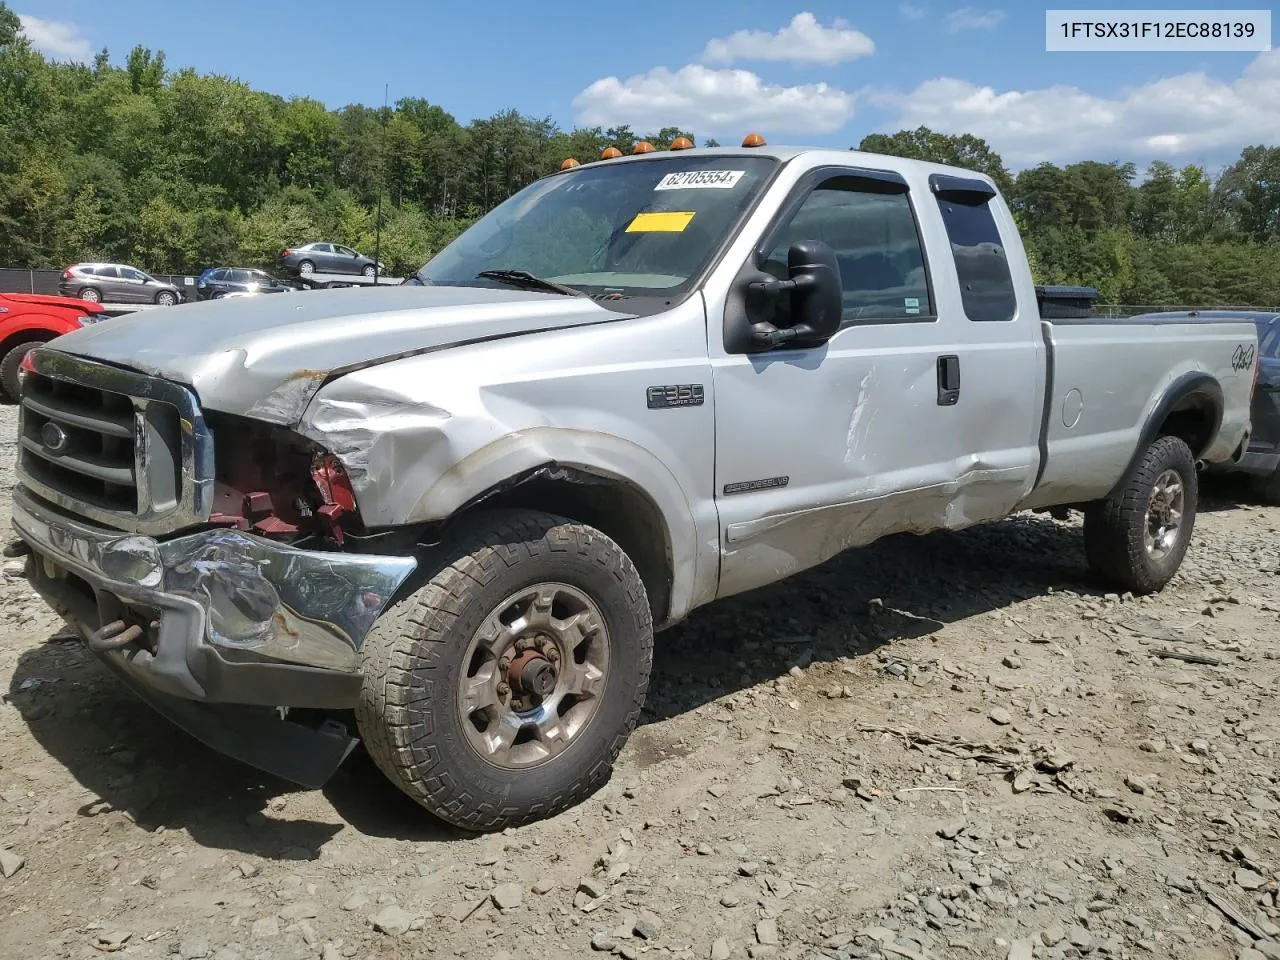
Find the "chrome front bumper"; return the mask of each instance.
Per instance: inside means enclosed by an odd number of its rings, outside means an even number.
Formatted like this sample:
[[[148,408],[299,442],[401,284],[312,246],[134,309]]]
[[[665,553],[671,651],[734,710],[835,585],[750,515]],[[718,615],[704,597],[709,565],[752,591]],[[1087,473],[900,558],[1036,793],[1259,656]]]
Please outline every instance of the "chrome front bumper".
[[[96,654],[131,681],[162,694],[203,702],[296,707],[343,708],[355,704],[361,682],[359,649],[371,626],[417,563],[410,558],[302,550],[234,530],[210,530],[163,541],[91,525],[53,510],[20,486],[13,494],[13,526],[32,551],[27,567],[28,578],[48,603],[87,635]],[[130,625],[137,640],[112,650],[109,623]]]

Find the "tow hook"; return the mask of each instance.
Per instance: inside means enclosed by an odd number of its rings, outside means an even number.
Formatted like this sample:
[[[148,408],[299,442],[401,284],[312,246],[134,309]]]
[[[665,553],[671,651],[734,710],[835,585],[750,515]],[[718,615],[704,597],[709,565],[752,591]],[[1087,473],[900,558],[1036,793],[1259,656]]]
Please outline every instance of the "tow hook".
[[[143,627],[138,624],[126,625],[123,620],[116,620],[101,627],[91,633],[87,639],[87,644],[91,651],[99,653],[122,649],[140,638],[143,633]]]

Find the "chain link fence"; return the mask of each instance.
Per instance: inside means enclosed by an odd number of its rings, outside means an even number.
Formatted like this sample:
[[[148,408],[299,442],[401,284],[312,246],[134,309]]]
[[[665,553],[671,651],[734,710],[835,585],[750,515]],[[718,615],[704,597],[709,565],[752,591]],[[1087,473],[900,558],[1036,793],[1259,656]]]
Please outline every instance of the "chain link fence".
[[[57,295],[59,283],[63,270],[50,269],[0,268],[0,293],[21,293],[47,295]],[[174,284],[180,287],[194,288],[196,276],[157,274],[149,274],[158,280]]]

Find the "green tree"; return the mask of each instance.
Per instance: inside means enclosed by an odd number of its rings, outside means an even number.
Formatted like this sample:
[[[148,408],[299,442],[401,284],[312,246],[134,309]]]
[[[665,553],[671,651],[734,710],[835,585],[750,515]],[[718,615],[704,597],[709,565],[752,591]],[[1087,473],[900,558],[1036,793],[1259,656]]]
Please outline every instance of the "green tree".
[[[860,151],[884,154],[964,167],[989,175],[1000,189],[1007,192],[1012,182],[1003,161],[982,138],[967,134],[959,136],[943,134],[922,126],[913,130],[902,130],[890,135],[874,133],[863,138],[858,147]]]

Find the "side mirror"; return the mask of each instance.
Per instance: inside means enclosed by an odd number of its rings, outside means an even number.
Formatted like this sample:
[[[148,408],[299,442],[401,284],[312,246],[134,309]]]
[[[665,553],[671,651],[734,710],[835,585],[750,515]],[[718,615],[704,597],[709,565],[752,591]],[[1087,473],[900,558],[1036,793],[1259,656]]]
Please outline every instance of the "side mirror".
[[[767,320],[751,324],[751,339],[754,346],[770,348],[789,343],[798,346],[814,346],[826,342],[840,327],[843,310],[843,296],[840,269],[834,250],[822,241],[796,241],[788,250],[788,280],[758,280],[750,284],[751,289],[773,297],[788,297],[790,324],[780,328]]]

